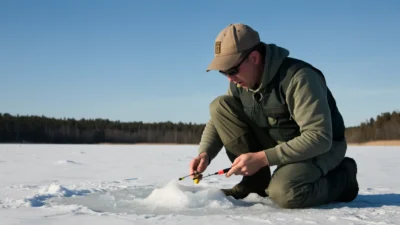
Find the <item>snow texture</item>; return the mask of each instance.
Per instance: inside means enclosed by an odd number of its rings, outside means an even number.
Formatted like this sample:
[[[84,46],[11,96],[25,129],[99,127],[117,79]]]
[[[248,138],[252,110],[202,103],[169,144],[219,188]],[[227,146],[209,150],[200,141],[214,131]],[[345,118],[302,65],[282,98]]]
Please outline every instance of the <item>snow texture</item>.
[[[185,224],[198,225],[207,223],[232,225],[237,224],[400,224],[400,182],[398,178],[400,147],[349,147],[347,155],[357,160],[359,171],[360,194],[353,202],[332,204],[306,209],[281,209],[267,198],[251,195],[243,200],[237,200],[223,195],[220,189],[230,187],[240,181],[239,175],[228,178],[222,175],[208,177],[196,184],[189,178],[179,181],[178,178],[187,175],[189,162],[197,153],[197,146],[192,145],[36,145],[2,144],[0,150],[0,224],[116,224]],[[206,171],[205,175],[230,166],[223,149]]]

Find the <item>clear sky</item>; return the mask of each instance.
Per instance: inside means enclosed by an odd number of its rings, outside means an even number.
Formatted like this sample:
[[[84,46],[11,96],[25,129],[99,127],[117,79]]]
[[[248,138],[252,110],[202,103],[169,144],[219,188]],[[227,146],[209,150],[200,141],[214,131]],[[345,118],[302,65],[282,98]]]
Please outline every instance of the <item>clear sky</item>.
[[[306,60],[321,69],[325,74],[329,86],[334,94],[347,126],[356,125],[385,111],[400,110],[400,56],[400,1],[391,0],[381,1],[281,1],[177,1],[99,1],[78,0],[58,1],[5,0],[0,2],[0,112],[24,115],[40,115],[59,118],[106,118],[111,120],[157,122],[163,121],[205,123],[209,118],[208,105],[215,97],[226,92],[228,85],[226,78],[216,72],[204,72],[213,55],[213,41],[220,30],[231,23],[247,23],[259,32],[264,42],[277,44],[288,49],[292,56]]]

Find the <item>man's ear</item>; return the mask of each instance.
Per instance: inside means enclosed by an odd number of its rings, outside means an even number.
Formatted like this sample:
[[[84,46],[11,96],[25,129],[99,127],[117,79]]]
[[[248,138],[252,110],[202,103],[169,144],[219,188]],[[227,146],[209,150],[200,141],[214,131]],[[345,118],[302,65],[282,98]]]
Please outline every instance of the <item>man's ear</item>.
[[[260,64],[261,62],[261,56],[259,52],[255,51],[253,51],[249,56],[250,61],[254,64]]]

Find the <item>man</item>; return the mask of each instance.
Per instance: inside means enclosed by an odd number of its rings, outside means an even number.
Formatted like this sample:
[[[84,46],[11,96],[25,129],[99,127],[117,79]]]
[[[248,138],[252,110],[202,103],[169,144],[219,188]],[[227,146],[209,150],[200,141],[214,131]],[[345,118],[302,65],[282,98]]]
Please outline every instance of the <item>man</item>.
[[[348,202],[354,200],[358,194],[357,166],[354,160],[345,156],[347,147],[344,122],[333,97],[325,82],[323,74],[317,69],[302,61],[289,57],[289,51],[274,44],[266,44],[261,41],[257,31],[245,24],[230,24],[219,33],[214,44],[214,52],[215,56],[206,71],[217,70],[230,80],[227,94],[216,98],[210,105],[210,118],[202,135],[199,150],[199,155],[190,162],[190,175],[195,171],[203,172],[224,146],[233,167],[225,176],[229,177],[233,174],[243,176],[242,181],[230,189],[221,189],[224,193],[237,199],[242,199],[252,193],[269,198],[282,208],[299,208],[310,207],[333,202]],[[278,166],[271,177],[270,166]]]

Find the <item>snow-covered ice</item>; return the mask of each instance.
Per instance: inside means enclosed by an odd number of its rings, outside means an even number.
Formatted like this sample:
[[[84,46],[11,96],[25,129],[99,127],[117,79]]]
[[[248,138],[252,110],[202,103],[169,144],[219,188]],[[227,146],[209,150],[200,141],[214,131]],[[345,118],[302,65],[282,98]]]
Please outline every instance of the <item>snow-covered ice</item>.
[[[194,225],[209,222],[216,224],[390,224],[400,224],[400,182],[398,176],[400,169],[400,147],[349,147],[348,156],[354,157],[358,161],[360,193],[356,200],[350,203],[342,203],[326,205],[309,209],[280,209],[267,198],[251,195],[243,201],[224,196],[218,189],[232,186],[240,181],[240,177],[212,176],[203,180],[197,185],[189,178],[178,182],[178,178],[187,175],[189,162],[197,153],[197,145],[56,145],[2,144],[0,148],[0,224],[97,224],[190,224]],[[230,166],[223,150],[206,170],[205,175]]]

